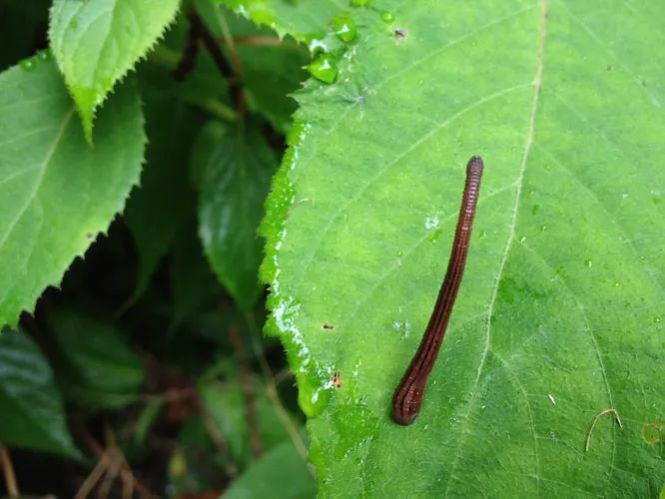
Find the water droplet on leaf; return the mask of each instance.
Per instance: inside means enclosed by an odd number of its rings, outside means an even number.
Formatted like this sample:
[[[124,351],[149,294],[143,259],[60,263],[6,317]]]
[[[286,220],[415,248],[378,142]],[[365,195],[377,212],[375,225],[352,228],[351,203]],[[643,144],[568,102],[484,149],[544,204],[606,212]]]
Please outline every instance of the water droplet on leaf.
[[[586,258],[588,259],[585,259],[584,263],[586,267],[591,268],[593,264],[591,260],[592,259]]]
[[[312,76],[321,81],[329,84],[335,81],[338,73],[338,69],[335,60],[328,54],[321,54],[306,67]]]
[[[384,11],[381,13],[381,17],[384,22],[388,23],[392,23],[394,21],[394,17],[393,14],[388,11]]]
[[[20,62],[20,67],[24,70],[30,72],[34,70],[36,66],[36,61],[32,58],[28,58],[21,61]]]
[[[347,43],[353,41],[356,37],[357,31],[355,22],[348,13],[344,13],[332,19],[331,24],[335,34],[342,41]]]

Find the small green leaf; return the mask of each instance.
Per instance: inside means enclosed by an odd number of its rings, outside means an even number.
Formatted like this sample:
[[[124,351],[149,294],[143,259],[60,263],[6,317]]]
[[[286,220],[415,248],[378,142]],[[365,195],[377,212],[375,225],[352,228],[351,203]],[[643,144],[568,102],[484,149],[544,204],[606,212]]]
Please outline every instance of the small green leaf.
[[[254,304],[260,293],[258,278],[258,269],[261,258],[262,243],[256,232],[263,213],[263,203],[268,191],[270,178],[275,170],[277,160],[273,152],[266,144],[256,124],[246,123],[231,127],[210,151],[205,163],[199,198],[199,232],[207,257],[219,280],[242,308],[248,309]],[[210,123],[202,132],[202,137],[209,133],[210,127],[217,127],[217,123]],[[204,147],[200,142],[197,147]]]
[[[15,324],[21,310],[31,311],[38,297],[47,286],[58,284],[71,261],[85,251],[99,233],[107,228],[116,213],[122,210],[126,197],[139,176],[145,140],[140,102],[134,85],[129,82],[118,89],[111,103],[100,115],[98,122],[99,136],[94,148],[90,148],[84,139],[80,124],[75,118],[74,106],[53,62],[35,57],[35,70],[27,72],[17,66],[0,74],[0,137],[3,143],[0,149],[0,260],[2,267],[0,274],[0,324]]]
[[[37,345],[23,332],[6,329],[0,333],[0,442],[7,444],[61,454],[69,457],[80,458],[80,453],[73,444],[67,428],[65,413],[60,393],[53,379],[51,368]]]
[[[242,390],[242,385],[237,379],[232,382],[221,383],[213,382],[200,383],[199,390],[202,402],[207,411],[215,422],[219,431],[227,443],[235,461],[240,464],[247,464],[252,460],[251,435],[251,429],[248,424],[245,399]],[[254,395],[254,402],[253,409],[256,413],[257,429],[261,437],[262,448],[267,451],[289,438],[289,434],[273,405],[266,395],[265,387],[257,380],[250,385]],[[237,366],[233,366],[235,373],[239,372]]]
[[[317,491],[313,473],[306,464],[306,458],[298,453],[293,443],[289,440],[285,440],[249,466],[231,485],[224,493],[224,499],[245,499],[254,498],[289,499],[308,499],[316,497]]]
[[[51,46],[60,69],[64,75],[66,84],[74,98],[83,123],[87,142],[92,142],[93,121],[96,109],[100,106],[114,86],[146,53],[162,34],[167,26],[173,19],[179,7],[179,0],[54,0],[50,17],[49,35]]]
[[[132,351],[126,338],[118,329],[83,312],[70,309],[51,309],[47,314],[52,339],[56,348],[54,363],[59,382],[68,400],[87,410],[118,407],[135,400],[144,377],[144,369],[140,358]]]

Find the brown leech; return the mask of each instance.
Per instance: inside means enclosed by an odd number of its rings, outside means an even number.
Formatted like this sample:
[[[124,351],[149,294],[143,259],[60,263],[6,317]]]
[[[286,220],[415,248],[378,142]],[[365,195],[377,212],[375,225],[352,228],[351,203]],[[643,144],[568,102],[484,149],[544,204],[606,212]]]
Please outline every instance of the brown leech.
[[[467,164],[466,181],[456,230],[447,271],[438,296],[435,307],[419,347],[394,395],[393,402],[393,420],[402,425],[410,425],[419,414],[428,378],[435,362],[441,345],[458,291],[464,270],[483,168],[483,161],[479,156],[473,156]]]

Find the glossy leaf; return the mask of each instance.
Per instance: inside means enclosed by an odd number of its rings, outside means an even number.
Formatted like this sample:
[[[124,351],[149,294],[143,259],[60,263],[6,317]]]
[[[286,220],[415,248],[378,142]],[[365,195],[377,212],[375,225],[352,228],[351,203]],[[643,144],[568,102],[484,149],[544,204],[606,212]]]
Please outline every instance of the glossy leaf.
[[[298,381],[301,406],[310,417],[311,457],[317,468],[321,496],[423,497],[656,496],[665,478],[660,429],[665,407],[665,382],[657,374],[663,366],[665,176],[660,160],[665,152],[665,67],[652,51],[664,41],[658,22],[665,17],[664,6],[651,2],[624,3],[491,1],[452,3],[429,0],[415,3],[385,1],[375,6],[391,14],[390,18],[364,6],[354,11],[359,42],[338,59],[339,74],[334,85],[311,81],[297,97],[301,104],[289,151],[274,183],[262,231],[269,239],[262,274],[271,287],[269,332],[281,336]],[[473,153],[484,156],[486,167],[467,267],[439,360],[433,371],[422,412],[412,427],[397,426],[390,418],[392,395],[421,339],[445,271],[464,182],[464,165]],[[316,4],[302,5],[303,14],[319,15]],[[276,9],[285,2],[256,2]]]
[[[9,69],[0,75],[0,227],[0,324],[13,324],[22,310],[32,311],[36,300],[48,285],[57,285],[73,259],[83,254],[99,232],[106,229],[116,213],[122,209],[130,189],[138,180],[145,141],[141,108],[135,87],[129,82],[122,86],[99,117],[98,124],[99,136],[93,149],[85,142],[80,124],[75,117],[74,105],[61,81],[59,73],[47,53],[41,53],[26,64]]]
[[[80,458],[79,451],[74,445],[68,432],[62,399],[58,388],[54,381],[51,368],[37,345],[23,332],[6,329],[0,333],[0,411],[2,423],[0,427],[0,443],[60,454],[70,457]]]
[[[145,0],[138,2],[131,0],[54,0],[50,18],[49,36],[53,52],[81,116],[87,140],[92,143],[92,129],[95,112],[115,85],[146,53],[162,34],[167,26],[173,19],[179,7],[179,0]]]
[[[54,362],[59,379],[68,400],[86,410],[119,407],[136,399],[144,374],[141,359],[134,353],[120,330],[81,311],[66,309],[49,310],[48,319],[52,341],[55,349]]]
[[[256,231],[263,213],[263,202],[268,190],[270,177],[274,173],[277,160],[272,150],[268,148],[256,124],[251,122],[211,135],[211,128],[219,127],[214,122],[201,132],[203,137],[219,137],[212,147],[205,146],[205,141],[199,141],[197,147],[209,152],[207,156],[197,158],[203,165],[199,197],[199,233],[208,259],[219,280],[242,308],[249,309],[259,296],[261,289],[258,282],[258,269],[261,258],[262,242]]]

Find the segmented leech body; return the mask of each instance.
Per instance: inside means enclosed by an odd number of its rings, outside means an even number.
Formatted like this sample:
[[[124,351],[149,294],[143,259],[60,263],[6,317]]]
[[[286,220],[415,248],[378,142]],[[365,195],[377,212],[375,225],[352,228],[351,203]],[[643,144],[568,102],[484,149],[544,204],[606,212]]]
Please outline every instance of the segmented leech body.
[[[435,307],[418,349],[410,365],[396,391],[393,400],[393,420],[402,425],[410,425],[419,414],[428,378],[439,352],[458,291],[464,270],[483,169],[483,161],[479,156],[472,156],[467,165],[465,186],[453,244],[446,274],[439,292]]]

